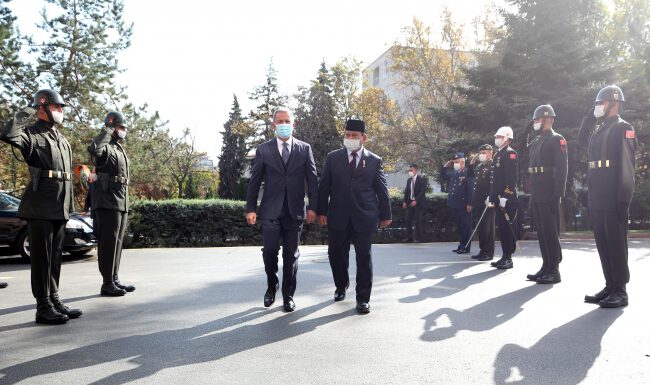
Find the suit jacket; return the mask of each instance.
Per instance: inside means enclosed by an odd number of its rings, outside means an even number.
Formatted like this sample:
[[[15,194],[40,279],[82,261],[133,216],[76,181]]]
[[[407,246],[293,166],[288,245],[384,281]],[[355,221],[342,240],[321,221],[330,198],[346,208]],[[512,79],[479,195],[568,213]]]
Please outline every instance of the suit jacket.
[[[53,124],[42,120],[35,121],[28,113],[21,111],[14,116],[5,126],[0,135],[1,140],[20,150],[30,170],[31,180],[24,193],[17,213],[18,217],[26,219],[67,220],[73,209],[73,195],[72,180],[46,178],[42,171],[50,170],[71,173],[71,161],[72,157],[71,146],[60,132],[55,133],[52,129]]]
[[[441,168],[441,177],[448,180],[449,183],[447,205],[452,208],[464,209],[471,203],[474,183],[473,177],[471,176],[467,167],[460,171],[451,170],[444,167]]]
[[[288,208],[291,218],[304,221],[306,214],[304,197],[306,192],[309,203],[307,209],[316,211],[318,195],[318,184],[315,163],[310,145],[294,138],[289,160],[285,166],[278,149],[276,138],[261,144],[257,148],[247,192],[246,213],[257,211],[257,202],[261,183],[264,182],[264,190],[259,210],[259,218],[270,219],[276,219],[281,216],[286,194]]]
[[[418,206],[426,200],[426,192],[428,185],[427,178],[421,175],[417,175],[414,185],[414,199],[418,204]],[[412,178],[408,178],[404,192],[404,202],[410,205],[411,201],[411,182]]]
[[[117,139],[112,136],[113,129],[104,128],[88,147],[88,151],[91,155],[92,160],[96,167],[97,179],[95,183],[95,187],[91,190],[91,202],[93,210],[100,209],[104,209],[127,212],[129,208],[128,180],[130,177],[129,162],[125,151]],[[125,178],[127,183],[114,180],[116,176],[121,178]]]
[[[346,229],[351,220],[355,232],[372,232],[377,231],[379,220],[392,220],[390,202],[385,175],[383,169],[383,161],[380,157],[365,149],[354,172],[350,170],[347,151],[345,147],[328,153],[319,186],[318,215],[328,215],[328,226],[333,229],[341,231]]]

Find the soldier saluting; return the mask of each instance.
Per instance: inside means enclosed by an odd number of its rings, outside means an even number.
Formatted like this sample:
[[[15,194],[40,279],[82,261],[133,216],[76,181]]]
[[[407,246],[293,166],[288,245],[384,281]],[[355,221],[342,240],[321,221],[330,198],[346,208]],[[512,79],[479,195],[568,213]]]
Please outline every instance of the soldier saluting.
[[[559,238],[560,212],[560,199],[565,195],[568,165],[567,143],[564,137],[553,130],[553,123],[556,115],[551,105],[541,105],[535,109],[533,116],[533,129],[539,134],[529,145],[529,167],[527,171],[531,174],[533,214],[537,227],[538,239],[543,261],[541,269],[537,273],[527,275],[527,279],[542,284],[552,284],[561,282],[559,265],[562,260],[562,251]]]
[[[601,307],[610,308],[628,305],[626,285],[629,281],[627,233],[628,229],[628,210],[633,195],[635,182],[635,152],[637,145],[634,128],[618,115],[625,99],[621,89],[615,85],[609,85],[599,90],[595,102],[595,106],[583,120],[579,135],[579,142],[588,148],[588,170],[587,177],[589,213],[605,279],[605,288],[594,295],[585,296],[585,303],[598,303]]]
[[[122,296],[135,290],[134,286],[121,283],[118,276],[122,251],[122,244],[127,224],[129,205],[128,187],[130,174],[128,158],[124,149],[120,143],[126,136],[127,130],[124,116],[119,112],[109,112],[105,118],[105,126],[89,146],[88,151],[96,168],[97,181],[92,191],[91,202],[92,208],[95,218],[94,222],[98,239],[98,259],[99,269],[103,279],[100,294],[104,296]]]
[[[65,104],[59,93],[48,88],[37,92],[34,97],[33,104],[19,112],[6,124],[0,135],[1,140],[20,150],[25,161],[29,167],[31,180],[26,188],[16,216],[27,220],[30,243],[31,269],[31,281],[32,291],[37,303],[36,322],[46,324],[63,324],[71,318],[76,318],[82,315],[82,311],[78,309],[70,309],[61,303],[58,295],[62,249],[65,227],[73,208],[73,193],[71,179],[71,148],[69,143],[56,127],[63,122],[63,108]],[[34,116],[38,119],[34,123]]]

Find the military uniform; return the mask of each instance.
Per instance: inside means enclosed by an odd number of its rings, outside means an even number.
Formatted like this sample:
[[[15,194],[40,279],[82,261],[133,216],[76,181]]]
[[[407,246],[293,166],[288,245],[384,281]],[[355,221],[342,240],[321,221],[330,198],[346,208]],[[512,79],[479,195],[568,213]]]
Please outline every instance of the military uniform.
[[[600,303],[603,307],[613,307],[607,300],[611,294],[618,295],[617,306],[627,305],[626,285],[629,281],[627,234],[628,230],[628,215],[629,205],[633,195],[635,182],[635,154],[637,143],[634,128],[619,116],[606,118],[599,125],[594,125],[594,120],[584,119],[579,135],[579,141],[588,148],[588,158],[589,166],[587,175],[588,197],[588,205],[597,247],[606,283],[606,288],[594,296],[587,296],[584,301]]]
[[[122,250],[122,244],[128,220],[129,202],[128,188],[130,175],[128,158],[124,149],[115,135],[113,128],[105,127],[88,147],[88,151],[91,155],[96,168],[97,179],[92,190],[91,203],[95,219],[96,232],[98,239],[98,257],[99,269],[103,279],[102,294],[115,296],[123,295],[125,291],[134,291],[134,287],[130,285],[122,285],[119,280],[119,272]],[[119,290],[115,290],[114,284]]]
[[[1,140],[20,150],[24,159],[28,166],[31,180],[26,188],[16,216],[27,220],[30,245],[31,267],[31,282],[32,292],[37,301],[36,321],[42,323],[64,323],[70,318],[75,318],[81,315],[81,311],[77,309],[69,309],[60,302],[58,295],[61,266],[62,247],[65,233],[65,226],[73,209],[73,195],[71,167],[72,154],[70,145],[63,135],[55,129],[53,123],[39,119],[34,122],[33,111],[27,109],[18,113],[5,126],[0,135]]]
[[[567,144],[565,138],[551,128],[541,132],[529,145],[529,166],[528,171],[531,177],[533,215],[537,228],[538,239],[543,261],[540,271],[528,278],[541,283],[554,283],[559,282],[559,265],[562,260],[562,251],[559,239],[560,213],[560,199],[565,195],[568,165]]]
[[[483,217],[478,225],[477,232],[479,240],[480,251],[475,257],[480,260],[489,260],[493,258],[495,246],[495,207],[489,207],[485,211],[485,200],[489,196],[491,184],[493,162],[491,159],[471,167],[471,172],[474,178],[474,186],[470,205],[472,206],[475,213],[479,218],[483,213]]]
[[[517,161],[518,155],[516,151],[509,146],[505,146],[497,151],[494,157],[492,171],[492,182],[490,190],[489,201],[495,205],[496,215],[496,222],[499,229],[500,239],[503,255],[499,261],[493,263],[493,266],[498,267],[504,263],[512,264],[511,257],[516,249],[516,241],[514,229],[512,226],[516,218],[517,212],[517,193],[516,189],[517,173]],[[505,208],[500,206],[500,198],[507,199]]]
[[[443,166],[440,171],[442,179],[448,180],[448,195],[447,204],[453,211],[456,222],[458,233],[460,240],[457,250],[452,250],[459,253],[468,253],[471,248],[470,238],[472,233],[472,214],[467,212],[467,205],[471,202],[474,181],[469,174],[468,168],[466,167],[459,171],[449,170]]]

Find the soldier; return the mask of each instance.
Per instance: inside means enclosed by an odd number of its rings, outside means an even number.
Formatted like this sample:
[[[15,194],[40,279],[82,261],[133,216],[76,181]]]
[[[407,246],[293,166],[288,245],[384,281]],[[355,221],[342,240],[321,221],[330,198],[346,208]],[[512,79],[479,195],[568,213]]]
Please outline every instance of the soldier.
[[[453,252],[460,254],[465,254],[470,252],[471,246],[470,238],[472,233],[472,218],[471,209],[469,213],[467,207],[470,201],[473,188],[473,178],[470,177],[468,170],[465,166],[465,155],[461,152],[456,152],[452,159],[446,162],[441,168],[440,174],[442,179],[448,181],[448,195],[447,204],[453,211],[457,227],[460,240],[459,245]],[[449,169],[452,165],[454,169]]]
[[[487,203],[487,210],[485,201],[489,197],[491,182],[492,169],[493,147],[487,143],[479,147],[479,153],[473,157],[470,163],[471,173],[475,181],[471,201],[467,208],[468,212],[475,210],[476,215],[483,217],[478,224],[477,232],[479,240],[479,244],[480,248],[479,252],[471,257],[480,261],[488,261],[493,259],[495,244],[495,212],[494,205]]]
[[[602,307],[609,308],[627,306],[629,301],[625,286],[629,281],[627,234],[628,230],[628,215],[629,205],[633,195],[635,182],[635,152],[637,144],[634,128],[627,122],[620,118],[619,113],[625,100],[621,89],[614,84],[603,88],[598,92],[595,102],[595,106],[583,120],[579,135],[579,142],[588,148],[588,170],[587,177],[589,213],[605,279],[605,288],[594,295],[587,295],[584,300],[588,303],[597,303]]]
[[[58,92],[48,89],[37,91],[34,97],[33,104],[19,112],[6,124],[0,135],[1,140],[20,150],[29,168],[31,180],[26,188],[20,204],[17,216],[27,220],[30,244],[31,264],[31,281],[32,291],[37,303],[36,322],[46,324],[62,324],[73,318],[77,318],[83,314],[80,309],[71,309],[61,303],[58,295],[62,250],[66,223],[73,208],[73,193],[71,179],[71,148],[69,143],[56,127],[63,122],[63,108],[65,104]]]
[[[129,205],[128,187],[130,174],[128,158],[124,149],[120,143],[126,136],[127,130],[124,116],[119,112],[109,112],[104,119],[105,126],[88,147],[88,151],[96,168],[96,185],[92,190],[91,207],[94,218],[95,232],[98,238],[98,259],[99,269],[103,279],[100,294],[104,296],[122,296],[135,290],[134,286],[121,283],[118,276],[121,258],[123,239],[127,224]]]
[[[492,182],[490,190],[489,202],[500,207],[496,213],[496,221],[498,225],[500,234],[500,238],[503,254],[499,260],[490,264],[499,269],[509,269],[513,267],[512,256],[516,248],[516,237],[512,226],[517,214],[517,193],[516,189],[517,173],[517,160],[518,154],[509,146],[514,137],[512,128],[505,126],[498,129],[495,135],[495,144],[498,149],[493,163],[492,172]]]
[[[529,166],[528,170],[531,175],[533,214],[537,227],[538,239],[543,261],[541,269],[537,273],[527,275],[527,279],[542,284],[552,284],[561,282],[559,265],[562,260],[562,251],[559,239],[560,211],[560,199],[565,196],[568,164],[567,143],[563,136],[553,130],[555,114],[551,105],[541,105],[535,109],[533,116],[533,129],[540,134],[529,144]]]

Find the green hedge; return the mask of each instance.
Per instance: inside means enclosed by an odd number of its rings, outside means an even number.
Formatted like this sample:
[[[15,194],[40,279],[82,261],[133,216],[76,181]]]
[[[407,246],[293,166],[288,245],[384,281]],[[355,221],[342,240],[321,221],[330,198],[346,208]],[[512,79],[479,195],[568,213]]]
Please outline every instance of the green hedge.
[[[143,201],[133,201],[130,214],[129,229],[130,236],[125,242],[127,247],[200,247],[223,246],[261,245],[260,225],[248,226],[245,221],[244,214],[245,202],[224,200],[187,200]],[[446,205],[446,194],[429,195],[423,217],[424,227],[424,242],[457,240],[451,211]],[[391,243],[398,242],[406,236],[405,221],[405,211],[402,207],[402,197],[396,193],[392,197],[393,222],[389,228],[377,232],[375,243]],[[315,224],[309,225],[305,224],[302,235],[302,244],[327,244],[327,230]]]

